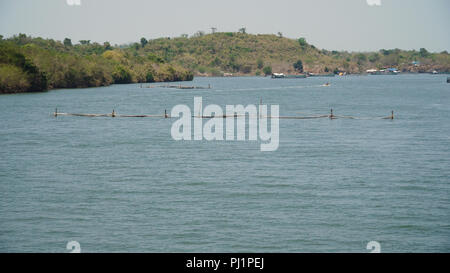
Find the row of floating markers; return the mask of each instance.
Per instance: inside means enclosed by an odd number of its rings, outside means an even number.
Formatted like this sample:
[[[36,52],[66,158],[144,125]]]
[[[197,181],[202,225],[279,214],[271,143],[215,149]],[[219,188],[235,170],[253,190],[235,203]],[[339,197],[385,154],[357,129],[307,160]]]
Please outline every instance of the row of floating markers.
[[[56,107],[54,114],[55,117],[60,116],[74,116],[93,117],[158,117],[169,118],[169,114],[168,116],[167,111],[166,109],[164,115],[120,115],[116,114],[115,110],[113,109],[112,113],[108,114],[98,114],[78,113],[68,113],[58,112],[58,110]]]
[[[56,108],[54,113],[54,117],[61,116],[71,116],[94,117],[140,117],[142,118],[146,117],[165,118],[172,118],[168,114],[166,109],[163,115],[120,115],[116,114],[115,110],[113,109],[112,113],[108,114],[98,114],[76,113],[66,113],[58,112],[58,109]],[[293,119],[313,119],[322,118],[337,119],[341,118],[348,119],[364,119],[360,118],[351,116],[344,116],[334,115],[333,110],[334,109],[330,109],[330,115],[306,116],[281,116],[275,117],[269,116],[265,116],[265,118]],[[240,115],[235,113],[234,115],[210,116],[191,116],[197,118],[226,118],[245,117],[248,115]],[[379,117],[376,119],[389,119],[394,120],[394,111],[391,111],[391,115],[384,117]]]

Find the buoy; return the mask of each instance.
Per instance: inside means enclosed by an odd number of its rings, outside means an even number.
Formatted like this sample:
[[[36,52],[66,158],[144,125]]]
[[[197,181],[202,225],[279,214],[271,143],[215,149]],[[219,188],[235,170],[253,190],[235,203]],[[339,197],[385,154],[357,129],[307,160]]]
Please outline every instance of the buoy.
[[[391,118],[393,121],[394,117],[394,111],[392,109],[391,114]]]
[[[115,114],[114,108],[111,115],[113,117],[117,116]]]
[[[333,109],[330,109],[330,117],[329,115],[330,119],[332,119],[334,118],[333,112]]]
[[[167,118],[168,118],[167,110],[165,108],[165,112],[164,117]]]

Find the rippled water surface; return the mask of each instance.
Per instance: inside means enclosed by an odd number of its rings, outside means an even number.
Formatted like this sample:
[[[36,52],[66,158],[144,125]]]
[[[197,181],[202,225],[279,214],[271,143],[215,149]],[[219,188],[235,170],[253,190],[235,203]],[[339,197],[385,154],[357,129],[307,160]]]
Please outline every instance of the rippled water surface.
[[[382,252],[450,252],[450,86],[443,75],[401,75],[397,76],[372,76],[273,80],[268,78],[196,78],[193,83],[181,83],[185,85],[213,86],[205,90],[182,90],[162,88],[142,88],[137,84],[0,96],[0,252],[66,252],[67,241],[78,240],[83,252],[367,252],[366,246],[369,241],[379,241]],[[179,103],[193,107],[194,96],[203,96],[203,105],[250,104],[279,104],[281,115],[306,116],[328,114],[331,107],[336,115],[354,116],[360,119],[280,120],[280,145],[276,152],[261,152],[259,141],[173,141],[169,131],[175,119],[51,116],[56,106],[60,112],[81,113],[109,113],[114,109],[119,114],[162,114]],[[377,119],[388,115],[395,109],[396,120]],[[328,87],[320,86],[328,81],[332,84]]]

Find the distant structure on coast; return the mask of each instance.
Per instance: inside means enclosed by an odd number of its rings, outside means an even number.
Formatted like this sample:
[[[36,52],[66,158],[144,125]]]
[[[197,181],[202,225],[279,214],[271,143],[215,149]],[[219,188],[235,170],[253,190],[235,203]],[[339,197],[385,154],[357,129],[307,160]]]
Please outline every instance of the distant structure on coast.
[[[298,78],[317,77],[333,77],[336,75],[333,73],[327,73],[323,74],[317,73],[296,74],[288,75],[290,74],[278,73],[272,73],[271,78],[277,79],[282,78]]]
[[[366,73],[373,75],[396,75],[400,73],[398,69],[396,68],[386,68],[382,69],[379,69],[381,70],[375,69],[370,69],[366,70]]]
[[[305,78],[308,76],[305,74],[291,75],[287,75],[283,73],[272,73],[272,76],[270,76],[274,79],[285,78]]]

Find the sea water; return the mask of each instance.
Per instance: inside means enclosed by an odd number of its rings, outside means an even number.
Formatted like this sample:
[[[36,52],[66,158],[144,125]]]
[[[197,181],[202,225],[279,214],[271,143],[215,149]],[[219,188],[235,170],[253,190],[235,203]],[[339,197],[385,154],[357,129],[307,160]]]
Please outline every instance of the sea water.
[[[163,84],[133,84],[94,88],[54,90],[50,92],[6,95],[0,95],[0,252],[68,252],[65,245],[70,241],[79,242],[82,252],[367,252],[367,243],[374,240],[380,244],[382,252],[450,252],[450,87],[444,75],[382,75],[296,79],[273,79],[261,77],[221,78],[197,78],[181,85],[211,86],[211,89],[174,89],[157,87]],[[356,117],[352,119],[335,119],[279,120],[279,148],[273,152],[261,152],[259,141],[175,141],[169,132],[175,119],[143,118],[53,116],[54,111],[70,113],[111,113],[136,115],[143,114],[164,114],[180,103],[192,106],[195,96],[202,96],[203,104],[232,105],[264,104],[279,105],[280,116],[308,116],[327,115],[332,107],[334,115]],[[395,120],[380,119],[390,115],[393,109]]]

